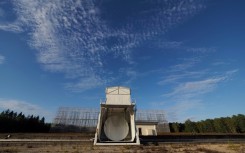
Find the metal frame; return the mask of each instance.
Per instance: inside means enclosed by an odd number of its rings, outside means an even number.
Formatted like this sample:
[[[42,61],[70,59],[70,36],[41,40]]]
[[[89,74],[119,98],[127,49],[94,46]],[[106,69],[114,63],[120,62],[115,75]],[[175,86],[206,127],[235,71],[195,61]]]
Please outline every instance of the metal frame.
[[[93,108],[83,108],[65,107],[60,107],[57,112],[52,124],[52,128],[53,128],[58,125],[61,126],[75,126],[81,128],[96,128],[98,122],[98,118],[100,111],[99,109]],[[151,122],[164,123],[168,123],[165,116],[165,111],[161,110],[136,110],[136,114],[135,118],[136,122]],[[100,105],[105,106],[104,102]]]

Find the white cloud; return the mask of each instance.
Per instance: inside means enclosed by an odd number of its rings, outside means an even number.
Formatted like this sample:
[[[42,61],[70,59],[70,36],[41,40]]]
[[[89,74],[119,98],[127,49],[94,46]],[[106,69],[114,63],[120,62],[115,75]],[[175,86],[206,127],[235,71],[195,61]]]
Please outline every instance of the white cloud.
[[[174,72],[182,72],[188,69],[192,68],[198,64],[200,61],[201,63],[201,58],[199,57],[192,57],[194,58],[189,58],[179,59],[183,61],[182,63],[174,65],[169,68],[169,72],[173,73]]]
[[[177,80],[181,80],[181,84],[180,82],[179,85],[175,86],[172,92],[163,95],[166,97],[170,97],[175,98],[173,97],[178,97],[178,99],[186,99],[195,98],[199,96],[212,91],[221,83],[231,79],[233,75],[239,71],[238,69],[234,69],[234,70],[227,71],[222,73],[218,76],[210,76],[205,78],[204,75],[204,74],[209,72],[208,71],[192,72],[184,73],[181,75],[171,76],[171,75],[165,80],[160,81],[158,84],[171,83],[172,83]],[[195,79],[197,81],[186,81],[187,80],[193,80]],[[186,80],[184,81],[183,77]],[[172,76],[172,81],[171,79]],[[186,77],[191,77],[189,78]]]
[[[183,121],[189,118],[195,116],[188,116],[188,112],[194,110],[198,110],[206,106],[203,100],[203,96],[208,93],[218,90],[219,85],[226,83],[228,81],[232,80],[234,75],[239,72],[239,69],[235,69],[227,71],[223,71],[217,72],[217,70],[213,70],[210,68],[197,71],[190,71],[194,68],[196,69],[198,63],[201,63],[201,59],[197,60],[186,60],[182,63],[171,67],[170,71],[166,71],[165,76],[161,77],[164,78],[158,82],[158,85],[165,85],[167,84],[170,88],[170,92],[163,94],[164,99],[166,104],[170,102],[174,105],[171,107],[167,108],[169,116],[169,120],[176,121]]]
[[[227,65],[229,63],[221,62],[223,61],[218,61],[211,64],[214,66]]]
[[[231,76],[240,71],[238,70],[240,69],[236,69],[228,71],[225,73],[227,76]]]
[[[203,107],[203,104],[201,100],[195,99],[191,99],[193,100],[181,101],[176,103],[172,106],[166,109],[167,110],[168,120],[170,122],[183,122],[187,119],[190,118],[194,118],[194,116],[187,116],[186,112],[192,111],[193,110],[197,110]]]
[[[201,47],[203,48],[187,48],[188,53],[189,52],[198,53],[207,53],[216,52],[216,48],[213,47],[209,48]]]
[[[134,81],[136,79],[142,75],[133,68],[121,68],[120,70],[119,68],[119,73],[120,79],[124,80],[123,81],[122,84],[127,85],[128,85]],[[126,81],[123,79],[126,75],[127,79]]]
[[[0,25],[0,29],[7,31],[16,32],[21,32],[22,30],[20,27],[12,24],[8,24],[6,25]]]
[[[109,73],[111,70],[104,66],[107,57],[109,56],[130,64],[134,62],[131,53],[133,48],[137,47],[142,42],[163,34],[174,26],[180,23],[194,15],[205,7],[202,2],[191,2],[187,0],[179,2],[165,1],[152,2],[150,1],[145,5],[153,5],[150,10],[137,10],[125,20],[121,21],[121,26],[114,28],[111,24],[112,20],[103,18],[105,14],[112,15],[111,9],[104,9],[103,3],[97,3],[97,1],[35,1],[37,0],[22,1],[14,0],[13,3],[17,18],[13,23],[4,23],[0,24],[0,30],[19,32],[26,32],[30,35],[29,45],[38,51],[38,60],[47,71],[64,73],[67,78],[71,78],[82,81],[72,85],[68,85],[70,90],[73,86],[77,92],[79,87],[82,91],[85,89],[90,89],[103,84],[103,82],[107,82],[109,77],[104,75]],[[180,45],[177,41],[166,45],[171,46]],[[91,76],[94,82],[101,82],[91,84]],[[151,3],[158,3],[154,5]],[[148,16],[146,21],[146,16]]]
[[[40,116],[45,115],[49,115],[49,113],[45,110],[39,106],[34,104],[33,104],[23,101],[11,99],[1,99],[0,97],[0,109],[4,110],[9,109],[17,112],[21,112],[27,115],[38,115]]]
[[[5,57],[1,55],[0,56],[0,64],[3,64],[5,60]]]
[[[212,91],[217,85],[218,84],[226,79],[225,77],[217,77],[215,78],[208,78],[203,80],[188,82],[183,83],[179,85],[170,93],[164,95],[164,96],[171,97],[175,96],[179,98],[190,98],[198,96]]]
[[[180,82],[181,81],[185,79],[195,79],[200,78],[204,75],[206,74],[206,70],[202,70],[204,71],[185,71],[181,73],[171,74],[163,77],[163,79],[156,84],[161,85],[163,85],[172,83],[176,83],[175,84]]]
[[[182,44],[183,46],[183,42],[179,41],[156,41],[155,44],[158,48],[162,48],[166,49],[164,48],[171,49],[177,49],[183,47]]]
[[[79,82],[72,83],[68,83],[64,86],[68,89],[75,92],[79,92],[91,89],[92,88],[94,88],[100,86],[104,84],[103,80],[98,79],[100,78],[96,78],[93,76],[89,77],[91,78],[87,78],[77,81]]]

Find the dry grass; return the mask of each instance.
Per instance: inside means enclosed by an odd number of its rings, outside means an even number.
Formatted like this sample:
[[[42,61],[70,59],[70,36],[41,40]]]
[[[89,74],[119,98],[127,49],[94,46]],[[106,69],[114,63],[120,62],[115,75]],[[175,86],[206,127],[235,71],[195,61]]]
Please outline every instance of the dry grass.
[[[40,142],[42,143],[34,142],[0,142],[0,153],[88,153],[111,153],[109,152],[116,153],[153,153],[151,152],[158,153],[245,153],[245,142],[237,143],[233,143],[229,142],[225,143],[167,143],[169,144],[163,143],[151,143],[138,146],[94,146],[92,142],[68,142],[70,141],[62,142]],[[78,140],[88,140],[94,136],[93,134],[89,134],[85,135],[76,133],[76,134],[44,134],[23,134],[12,134],[12,139],[45,139]],[[6,134],[0,134],[0,139],[3,139]]]
[[[59,142],[42,144],[34,143],[27,143],[29,144],[23,143],[13,143],[1,144],[0,149],[0,153],[55,153],[82,153],[86,152],[95,153],[108,153],[112,152],[119,153],[149,153],[153,152],[158,153],[165,153],[163,152],[170,153],[212,153],[241,153],[245,152],[245,143],[237,144],[228,144],[230,143],[222,144],[194,144],[159,144],[158,146],[154,145],[150,145],[144,146],[145,145],[135,146],[93,146],[92,143],[73,143],[75,144],[69,143],[57,143]]]

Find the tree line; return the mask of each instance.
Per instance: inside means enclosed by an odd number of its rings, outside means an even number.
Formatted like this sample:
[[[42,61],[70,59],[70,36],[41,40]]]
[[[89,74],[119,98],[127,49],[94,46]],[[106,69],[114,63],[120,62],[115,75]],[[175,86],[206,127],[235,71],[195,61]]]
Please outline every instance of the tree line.
[[[7,110],[0,113],[0,132],[2,133],[9,132],[13,133],[14,132],[35,132],[33,133],[40,132],[49,132],[51,124],[45,123],[45,119],[44,117],[40,118],[39,116],[35,116],[31,115],[25,116],[22,112],[18,113],[13,111]]]
[[[196,122],[192,121],[189,119],[187,120],[183,123],[176,123],[178,122],[169,123],[170,131],[173,132],[182,132],[201,133],[245,133],[245,115],[241,114],[237,114],[239,115],[234,115],[231,117],[224,117],[212,119],[208,119]]]

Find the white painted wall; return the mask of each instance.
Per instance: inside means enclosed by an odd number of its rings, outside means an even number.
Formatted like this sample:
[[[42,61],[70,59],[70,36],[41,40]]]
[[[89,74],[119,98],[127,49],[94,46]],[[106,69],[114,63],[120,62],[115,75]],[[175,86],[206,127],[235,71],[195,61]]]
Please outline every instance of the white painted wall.
[[[136,127],[139,133],[140,130],[139,129],[141,128],[142,135],[146,136],[149,135],[157,135],[156,125],[147,125],[139,124],[141,125],[136,125]]]
[[[115,105],[131,105],[131,102],[130,89],[126,87],[116,86],[118,87],[110,87],[106,88],[106,104]]]

